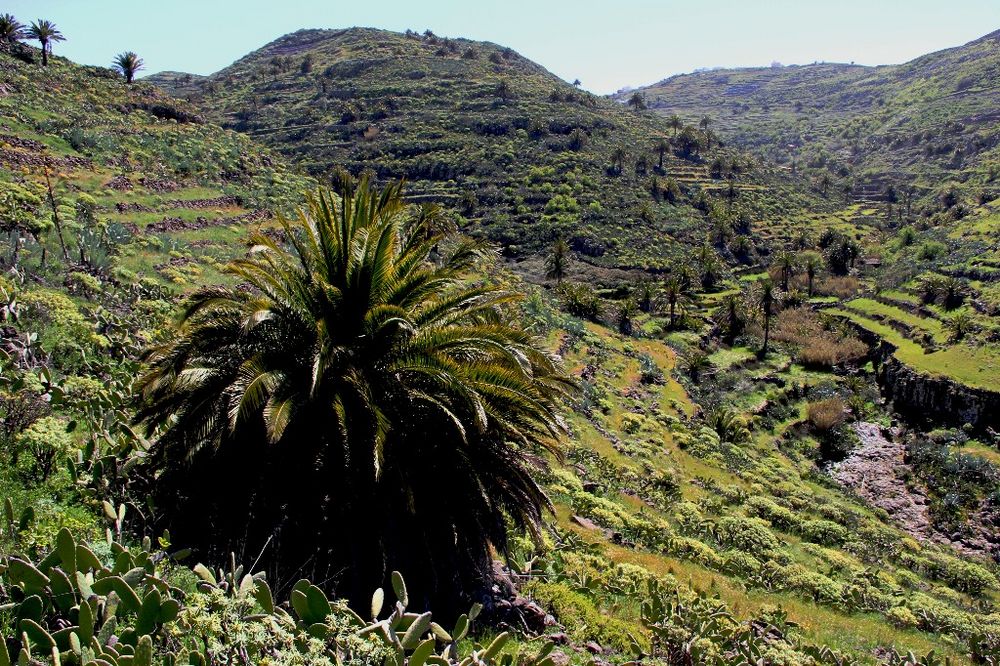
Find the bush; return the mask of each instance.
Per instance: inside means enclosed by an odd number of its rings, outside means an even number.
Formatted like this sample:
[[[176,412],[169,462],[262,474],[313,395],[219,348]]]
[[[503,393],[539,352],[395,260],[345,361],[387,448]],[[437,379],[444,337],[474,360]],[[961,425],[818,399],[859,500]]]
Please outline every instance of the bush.
[[[887,620],[894,626],[900,629],[911,629],[919,626],[919,620],[915,614],[908,608],[904,606],[896,606],[888,610],[885,615]]]
[[[758,517],[766,520],[779,529],[786,531],[791,531],[796,529],[802,520],[792,511],[766,498],[756,494],[747,501],[748,510]]]
[[[67,429],[67,423],[61,419],[53,416],[46,416],[37,420],[15,438],[15,458],[27,453],[31,460],[21,461],[27,463],[27,472],[38,481],[43,481],[49,477],[55,469],[56,464],[67,458],[74,449],[74,441]]]
[[[847,539],[849,532],[845,527],[831,521],[825,520],[807,520],[802,523],[800,527],[800,532],[804,539],[811,542],[829,546],[834,546],[842,544]]]
[[[563,308],[572,315],[593,321],[599,321],[603,309],[601,300],[592,287],[584,284],[561,283],[557,288],[557,292],[560,297]]]
[[[728,516],[719,520],[715,528],[716,538],[721,545],[752,553],[767,555],[779,549],[780,543],[770,529],[769,523],[759,518],[748,518]]]
[[[603,647],[611,648],[617,651],[629,653],[633,651],[633,637],[644,651],[649,650],[649,639],[632,625],[615,618],[602,614],[590,599],[560,583],[549,583],[531,582],[525,588],[526,593],[551,612],[566,629],[574,639],[581,642],[591,640],[595,641]]]

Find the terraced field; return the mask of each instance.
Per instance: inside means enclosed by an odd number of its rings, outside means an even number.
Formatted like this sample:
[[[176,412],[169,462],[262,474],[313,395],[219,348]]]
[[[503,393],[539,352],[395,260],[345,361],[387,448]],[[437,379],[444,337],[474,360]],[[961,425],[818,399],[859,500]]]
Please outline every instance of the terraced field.
[[[129,86],[113,80],[107,70],[79,67],[58,59],[43,71],[10,57],[0,60],[0,182],[8,202],[22,200],[32,202],[22,226],[12,228],[14,242],[35,223],[49,224],[54,210],[62,226],[64,249],[51,238],[40,246],[28,246],[20,256],[21,263],[39,261],[43,250],[49,262],[71,263],[103,280],[125,285],[143,281],[178,291],[221,279],[220,265],[241,252],[241,241],[249,228],[268,224],[276,210],[286,208],[310,182],[284,168],[280,160],[254,147],[245,137],[204,123],[191,110],[145,83]]]

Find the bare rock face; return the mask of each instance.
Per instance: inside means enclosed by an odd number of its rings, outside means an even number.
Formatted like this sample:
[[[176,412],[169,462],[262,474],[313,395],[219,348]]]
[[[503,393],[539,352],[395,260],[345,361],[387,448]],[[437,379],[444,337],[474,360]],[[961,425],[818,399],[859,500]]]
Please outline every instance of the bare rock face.
[[[847,458],[832,468],[832,475],[840,484],[852,490],[872,505],[884,509],[908,533],[917,538],[926,540],[931,538],[933,530],[927,511],[927,497],[920,492],[907,487],[903,479],[909,468],[904,462],[905,444],[887,438],[877,424],[863,422],[853,425],[861,443]]]
[[[853,425],[861,444],[844,460],[831,468],[832,477],[843,486],[852,490],[871,505],[885,510],[902,529],[916,539],[948,545],[968,555],[997,557],[1000,547],[996,526],[1000,521],[1000,517],[985,507],[971,518],[962,534],[945,534],[935,528],[928,512],[928,497],[921,488],[906,484],[905,479],[912,476],[910,467],[906,462],[906,445],[895,438],[898,433],[884,430],[875,423],[860,422]]]

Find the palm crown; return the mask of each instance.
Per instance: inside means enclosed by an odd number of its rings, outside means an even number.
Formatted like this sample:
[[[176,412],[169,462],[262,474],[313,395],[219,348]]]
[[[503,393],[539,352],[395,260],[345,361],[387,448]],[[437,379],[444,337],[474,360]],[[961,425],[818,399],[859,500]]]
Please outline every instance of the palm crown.
[[[42,63],[45,67],[48,63],[48,54],[52,52],[52,42],[65,41],[65,38],[58,29],[55,24],[48,20],[40,19],[31,24],[27,31],[27,36],[40,42],[42,54]]]
[[[122,74],[128,83],[132,82],[136,73],[144,69],[144,61],[134,52],[129,51],[118,55],[113,62],[114,68]]]
[[[556,406],[569,384],[548,356],[534,349],[530,336],[506,320],[512,293],[466,283],[467,272],[482,255],[481,248],[461,241],[437,264],[428,258],[442,238],[409,221],[398,183],[379,193],[363,181],[353,194],[345,191],[340,203],[329,193],[314,194],[296,220],[281,222],[287,249],[267,235],[255,234],[248,256],[229,269],[245,286],[205,288],[189,299],[177,338],[149,353],[149,371],[138,384],[144,401],[137,418],[160,437],[149,454],[169,523],[183,537],[223,555],[229,549],[251,555],[264,548],[279,586],[305,574],[339,578],[338,592],[360,602],[389,570],[419,571],[428,583],[417,597],[451,609],[491,580],[490,545],[504,550],[509,522],[534,530],[548,501],[530,473],[541,451],[554,451],[561,428]]]
[[[24,27],[13,15],[6,13],[0,16],[0,41],[15,41],[21,39],[25,36]]]

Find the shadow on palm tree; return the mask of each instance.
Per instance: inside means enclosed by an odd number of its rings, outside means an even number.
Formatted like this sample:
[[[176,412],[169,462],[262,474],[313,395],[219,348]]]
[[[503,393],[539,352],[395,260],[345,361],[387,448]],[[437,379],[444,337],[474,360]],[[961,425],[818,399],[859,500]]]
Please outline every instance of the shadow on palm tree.
[[[321,581],[358,605],[397,568],[411,582],[411,599],[446,615],[467,609],[469,601],[482,600],[493,579],[491,549],[504,552],[510,527],[536,532],[549,501],[531,474],[557,446],[562,427],[557,410],[572,384],[511,318],[516,294],[468,282],[472,271],[488,254],[482,246],[429,232],[404,204],[399,183],[378,192],[365,181],[339,199],[324,191],[313,195],[295,220],[282,222],[283,244],[257,233],[247,257],[228,267],[241,286],[204,288],[187,301],[175,339],[148,352],[148,370],[138,384],[140,403],[137,418],[156,439],[148,454],[147,470],[156,477],[150,495],[175,541],[197,547],[202,558],[221,560],[232,550],[248,565],[258,559],[274,585],[285,589],[302,576]],[[440,255],[433,263],[428,257],[437,245]]]

